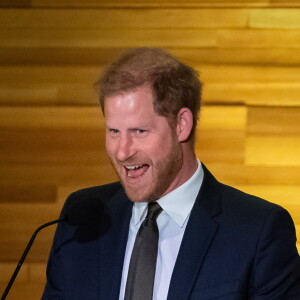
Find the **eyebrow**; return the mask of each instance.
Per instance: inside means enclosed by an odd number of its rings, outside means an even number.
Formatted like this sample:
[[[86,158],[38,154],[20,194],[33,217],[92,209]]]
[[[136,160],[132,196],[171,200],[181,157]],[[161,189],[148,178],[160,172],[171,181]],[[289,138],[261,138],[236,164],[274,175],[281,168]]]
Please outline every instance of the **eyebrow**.
[[[130,130],[133,129],[140,129],[142,127],[151,127],[153,126],[149,123],[141,123],[143,124],[139,124],[128,128],[126,128]],[[105,124],[105,128],[110,129],[119,129],[115,126],[109,126],[109,124]]]

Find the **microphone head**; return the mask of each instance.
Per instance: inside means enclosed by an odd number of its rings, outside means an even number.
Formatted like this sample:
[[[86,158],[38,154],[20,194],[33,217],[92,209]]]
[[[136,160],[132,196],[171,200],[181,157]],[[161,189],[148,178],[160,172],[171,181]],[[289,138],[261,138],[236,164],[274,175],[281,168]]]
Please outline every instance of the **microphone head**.
[[[75,198],[70,202],[65,211],[64,215],[68,224],[77,227],[74,233],[74,237],[77,242],[82,243],[90,242],[95,240],[106,232],[110,227],[112,222],[111,217],[107,210],[104,206],[101,200],[97,198]]]
[[[69,205],[66,210],[65,215],[67,222],[72,225],[77,226],[82,226],[95,221],[101,217],[101,216],[104,212],[104,207],[100,201],[94,198],[89,198],[87,199],[75,199],[69,203]]]

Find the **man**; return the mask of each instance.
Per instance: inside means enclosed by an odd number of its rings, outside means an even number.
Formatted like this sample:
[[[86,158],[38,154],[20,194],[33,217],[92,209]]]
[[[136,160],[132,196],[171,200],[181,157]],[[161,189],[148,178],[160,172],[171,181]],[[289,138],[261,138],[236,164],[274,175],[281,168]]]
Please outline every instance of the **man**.
[[[237,299],[300,299],[300,260],[295,245],[296,241],[294,225],[289,214],[281,207],[219,183],[196,157],[194,151],[195,133],[200,106],[201,86],[195,71],[161,49],[141,48],[127,51],[107,70],[99,82],[100,90],[100,102],[106,121],[106,150],[122,182],[86,189],[73,193],[67,200],[63,213],[74,203],[84,202],[87,207],[91,201],[102,205],[101,215],[92,225],[76,226],[64,222],[58,226],[48,265],[48,281],[42,299],[104,300],[117,299],[193,300],[216,299],[230,300]],[[148,216],[154,206],[158,209],[154,218]]]

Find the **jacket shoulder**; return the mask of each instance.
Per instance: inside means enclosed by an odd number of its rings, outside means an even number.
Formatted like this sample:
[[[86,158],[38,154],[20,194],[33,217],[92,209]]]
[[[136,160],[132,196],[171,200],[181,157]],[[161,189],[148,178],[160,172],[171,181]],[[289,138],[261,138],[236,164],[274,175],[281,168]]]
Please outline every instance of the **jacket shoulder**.
[[[123,190],[122,185],[118,182],[114,182],[108,184],[97,186],[81,189],[74,192],[70,195],[73,198],[84,198],[99,197],[104,199],[108,199],[113,197],[118,192]]]
[[[220,182],[222,195],[224,200],[223,205],[230,205],[231,209],[235,208],[239,209],[243,207],[246,212],[252,212],[256,214],[260,212],[264,212],[266,213],[270,211],[283,209],[282,207],[274,203],[254,195],[249,194],[230,186],[225,185]]]
[[[257,219],[262,217],[262,219],[272,211],[276,211],[285,210],[285,209],[278,205],[261,198],[244,192],[233,187],[227,185],[220,182],[204,167],[204,179],[202,193],[201,195],[203,199],[207,198],[211,200],[206,202],[206,206],[210,207],[214,211],[222,211],[227,214],[231,216],[235,216],[239,217],[243,216]]]
[[[94,206],[95,205],[99,205],[105,207],[113,207],[118,205],[119,199],[125,197],[125,193],[122,186],[119,182],[114,182],[108,184],[81,189],[74,192],[69,195],[66,200],[62,210],[61,215],[64,215],[68,211],[71,206],[77,206],[78,204],[82,207],[89,207],[90,205]],[[114,196],[118,195],[118,197]]]

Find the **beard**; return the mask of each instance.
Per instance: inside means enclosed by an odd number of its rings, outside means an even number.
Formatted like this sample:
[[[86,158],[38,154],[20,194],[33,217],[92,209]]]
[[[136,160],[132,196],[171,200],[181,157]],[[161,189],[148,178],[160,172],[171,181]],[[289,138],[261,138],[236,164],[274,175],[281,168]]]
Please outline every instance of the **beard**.
[[[134,202],[153,202],[157,200],[163,196],[171,185],[175,179],[182,167],[183,161],[183,156],[181,147],[177,140],[173,138],[171,144],[165,152],[164,156],[160,159],[153,162],[150,157],[145,158],[149,163],[149,168],[151,168],[151,178],[146,180],[146,182],[141,185],[129,184],[124,180],[123,180],[118,168],[121,164],[112,162],[116,170],[119,177],[121,183],[125,190],[125,192],[130,200]],[[131,158],[130,164],[134,164],[132,160],[136,160],[135,158]]]

